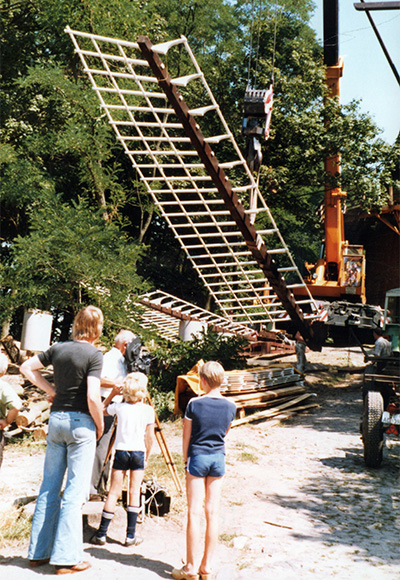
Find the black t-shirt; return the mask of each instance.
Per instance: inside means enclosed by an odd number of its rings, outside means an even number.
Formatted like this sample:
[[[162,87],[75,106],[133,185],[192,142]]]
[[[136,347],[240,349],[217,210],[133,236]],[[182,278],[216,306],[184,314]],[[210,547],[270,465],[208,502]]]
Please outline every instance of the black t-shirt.
[[[89,414],[87,399],[87,376],[93,376],[100,379],[101,375],[103,360],[103,356],[101,352],[88,342],[69,341],[68,342],[56,343],[46,351],[38,355],[40,361],[44,366],[53,365],[56,395],[51,408],[51,412],[62,411],[79,411]]]

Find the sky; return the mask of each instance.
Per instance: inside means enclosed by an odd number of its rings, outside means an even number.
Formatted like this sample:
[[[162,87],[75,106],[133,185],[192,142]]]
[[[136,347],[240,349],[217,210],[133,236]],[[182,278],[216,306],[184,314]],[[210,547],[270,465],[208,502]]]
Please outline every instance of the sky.
[[[353,2],[362,0],[339,0],[339,56],[343,57],[344,67],[343,75],[340,82],[340,102],[345,105],[354,99],[361,100],[360,106],[362,113],[369,113],[377,125],[383,132],[380,137],[392,145],[400,132],[400,87],[386,58],[365,12],[356,10]],[[394,10],[374,11],[370,12],[381,37],[399,74],[400,74],[400,9]],[[310,25],[316,30],[319,39],[323,41],[323,0],[315,0],[316,10]]]

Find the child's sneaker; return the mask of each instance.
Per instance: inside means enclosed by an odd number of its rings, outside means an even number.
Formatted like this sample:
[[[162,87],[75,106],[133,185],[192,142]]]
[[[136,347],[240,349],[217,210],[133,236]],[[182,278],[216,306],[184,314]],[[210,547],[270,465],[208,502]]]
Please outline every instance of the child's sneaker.
[[[133,537],[135,538],[126,538],[125,545],[127,547],[134,545],[138,545],[142,543],[143,542],[143,538],[138,536]]]
[[[99,545],[105,545],[106,543],[106,536],[102,536],[100,537],[96,534],[90,539],[90,543],[92,544]]]

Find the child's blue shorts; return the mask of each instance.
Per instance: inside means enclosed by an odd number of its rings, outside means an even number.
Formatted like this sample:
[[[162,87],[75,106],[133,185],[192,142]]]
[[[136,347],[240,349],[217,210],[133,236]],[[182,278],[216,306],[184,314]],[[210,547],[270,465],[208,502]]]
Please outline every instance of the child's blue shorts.
[[[144,452],[140,451],[134,451],[116,450],[113,465],[113,469],[118,470],[126,471],[131,470],[144,470]]]
[[[222,453],[216,453],[212,454],[201,454],[192,456],[188,458],[187,469],[192,476],[199,477],[205,477],[209,476],[214,477],[222,477],[225,473],[225,455]]]

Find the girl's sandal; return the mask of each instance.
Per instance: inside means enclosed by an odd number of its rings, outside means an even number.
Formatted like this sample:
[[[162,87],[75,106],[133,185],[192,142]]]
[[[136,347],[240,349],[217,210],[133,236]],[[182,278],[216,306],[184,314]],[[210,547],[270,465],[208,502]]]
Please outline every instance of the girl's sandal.
[[[213,580],[215,577],[213,573],[201,573],[199,570],[199,576],[200,580]]]
[[[184,567],[180,568],[182,569],[178,569],[174,568],[171,573],[173,578],[176,580],[199,580],[199,574],[193,574],[195,575],[190,574],[184,570]]]

